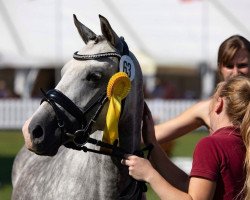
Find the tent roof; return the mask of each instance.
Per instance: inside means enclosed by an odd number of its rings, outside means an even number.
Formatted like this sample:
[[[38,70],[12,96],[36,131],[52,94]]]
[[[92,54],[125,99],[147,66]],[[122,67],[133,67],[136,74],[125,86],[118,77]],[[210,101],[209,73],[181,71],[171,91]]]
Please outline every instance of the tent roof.
[[[130,48],[137,56],[137,53],[144,56],[140,56],[139,61],[144,60],[145,55],[150,61],[150,65],[159,64],[169,66],[196,66],[200,63],[205,61],[215,68],[218,48],[221,42],[233,34],[240,34],[250,39],[250,11],[250,0],[233,0],[229,1],[225,0],[156,0],[152,1],[148,0],[110,0],[106,1],[102,0],[73,0],[69,1],[55,0],[22,0],[24,1],[13,0],[9,1],[0,1],[0,26],[1,30],[0,45],[0,65],[8,63],[16,66],[39,67],[49,65],[53,65],[57,66],[71,58],[73,53],[84,45],[74,25],[72,15],[76,14],[79,20],[91,29],[97,34],[101,34],[98,16],[100,14],[106,17],[117,34],[124,37]]]

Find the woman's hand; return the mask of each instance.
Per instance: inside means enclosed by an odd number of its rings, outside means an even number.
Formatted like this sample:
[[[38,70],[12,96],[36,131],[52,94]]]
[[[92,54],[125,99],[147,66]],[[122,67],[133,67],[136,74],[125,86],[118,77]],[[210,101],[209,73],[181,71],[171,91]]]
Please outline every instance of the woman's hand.
[[[155,144],[157,142],[156,140],[154,127],[154,123],[153,118],[151,112],[148,107],[146,103],[144,103],[144,107],[143,120],[142,135],[143,141],[145,145],[151,144]]]
[[[134,155],[126,155],[125,157],[127,158],[123,159],[122,159],[121,163],[127,166],[128,166],[129,174],[131,176],[135,179],[137,180],[149,182],[155,171],[155,170],[147,159],[142,158]]]

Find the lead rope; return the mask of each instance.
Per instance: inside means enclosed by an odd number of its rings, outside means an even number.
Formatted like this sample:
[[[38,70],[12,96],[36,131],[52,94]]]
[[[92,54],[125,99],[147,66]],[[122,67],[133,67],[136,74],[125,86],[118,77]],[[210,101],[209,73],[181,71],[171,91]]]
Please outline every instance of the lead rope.
[[[139,181],[135,179],[132,178],[132,180],[124,191],[123,190],[119,197],[119,200],[141,200],[143,195],[143,193],[147,192],[147,186],[145,181]],[[144,157],[144,152],[147,151],[147,158],[148,160],[151,154],[152,149],[153,151],[153,146],[151,143],[140,150],[134,152],[133,154],[138,156],[140,157]]]
[[[129,154],[130,153],[126,151],[118,146],[118,140],[115,140],[113,144],[109,144],[105,142],[95,139],[89,137],[87,141],[87,143],[89,143],[108,149],[113,150],[110,152],[99,150],[91,149],[85,146],[81,146],[79,150],[81,150],[85,152],[91,152],[100,154],[105,155],[113,156],[118,158],[123,159],[125,158],[125,154]],[[148,151],[147,155],[147,159],[149,159],[153,146],[152,144],[149,145],[140,150],[135,151],[133,154],[142,157],[144,157],[144,153],[142,152]]]

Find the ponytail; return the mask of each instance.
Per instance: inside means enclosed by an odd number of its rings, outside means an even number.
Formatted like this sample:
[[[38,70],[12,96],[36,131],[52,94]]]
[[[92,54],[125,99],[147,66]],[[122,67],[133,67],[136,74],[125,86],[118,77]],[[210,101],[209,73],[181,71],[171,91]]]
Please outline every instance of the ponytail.
[[[245,115],[242,121],[241,128],[241,132],[242,138],[246,148],[245,165],[246,174],[246,178],[244,186],[243,191],[245,195],[245,200],[249,200],[250,198],[250,102],[247,107]]]
[[[246,177],[243,189],[242,188],[241,194],[243,194],[245,200],[250,200],[250,79],[246,77],[240,76],[232,78],[220,85],[217,91],[218,95],[226,99],[226,112],[229,118],[233,125],[240,128],[242,139],[245,145],[246,150],[246,154],[245,158],[244,167],[246,173]]]

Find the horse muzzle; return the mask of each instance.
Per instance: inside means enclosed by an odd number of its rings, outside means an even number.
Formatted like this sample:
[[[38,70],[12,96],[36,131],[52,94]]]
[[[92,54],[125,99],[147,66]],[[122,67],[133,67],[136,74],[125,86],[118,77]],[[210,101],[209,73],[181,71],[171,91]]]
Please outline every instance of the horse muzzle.
[[[45,112],[44,114],[40,113],[38,114],[37,112],[37,115],[33,115],[33,117],[29,118],[24,124],[22,130],[25,142],[25,146],[31,151],[37,153],[35,154],[52,156],[56,154],[61,144],[61,138],[60,131],[57,126],[53,126],[54,122],[53,121],[49,122],[49,117],[48,117]]]

